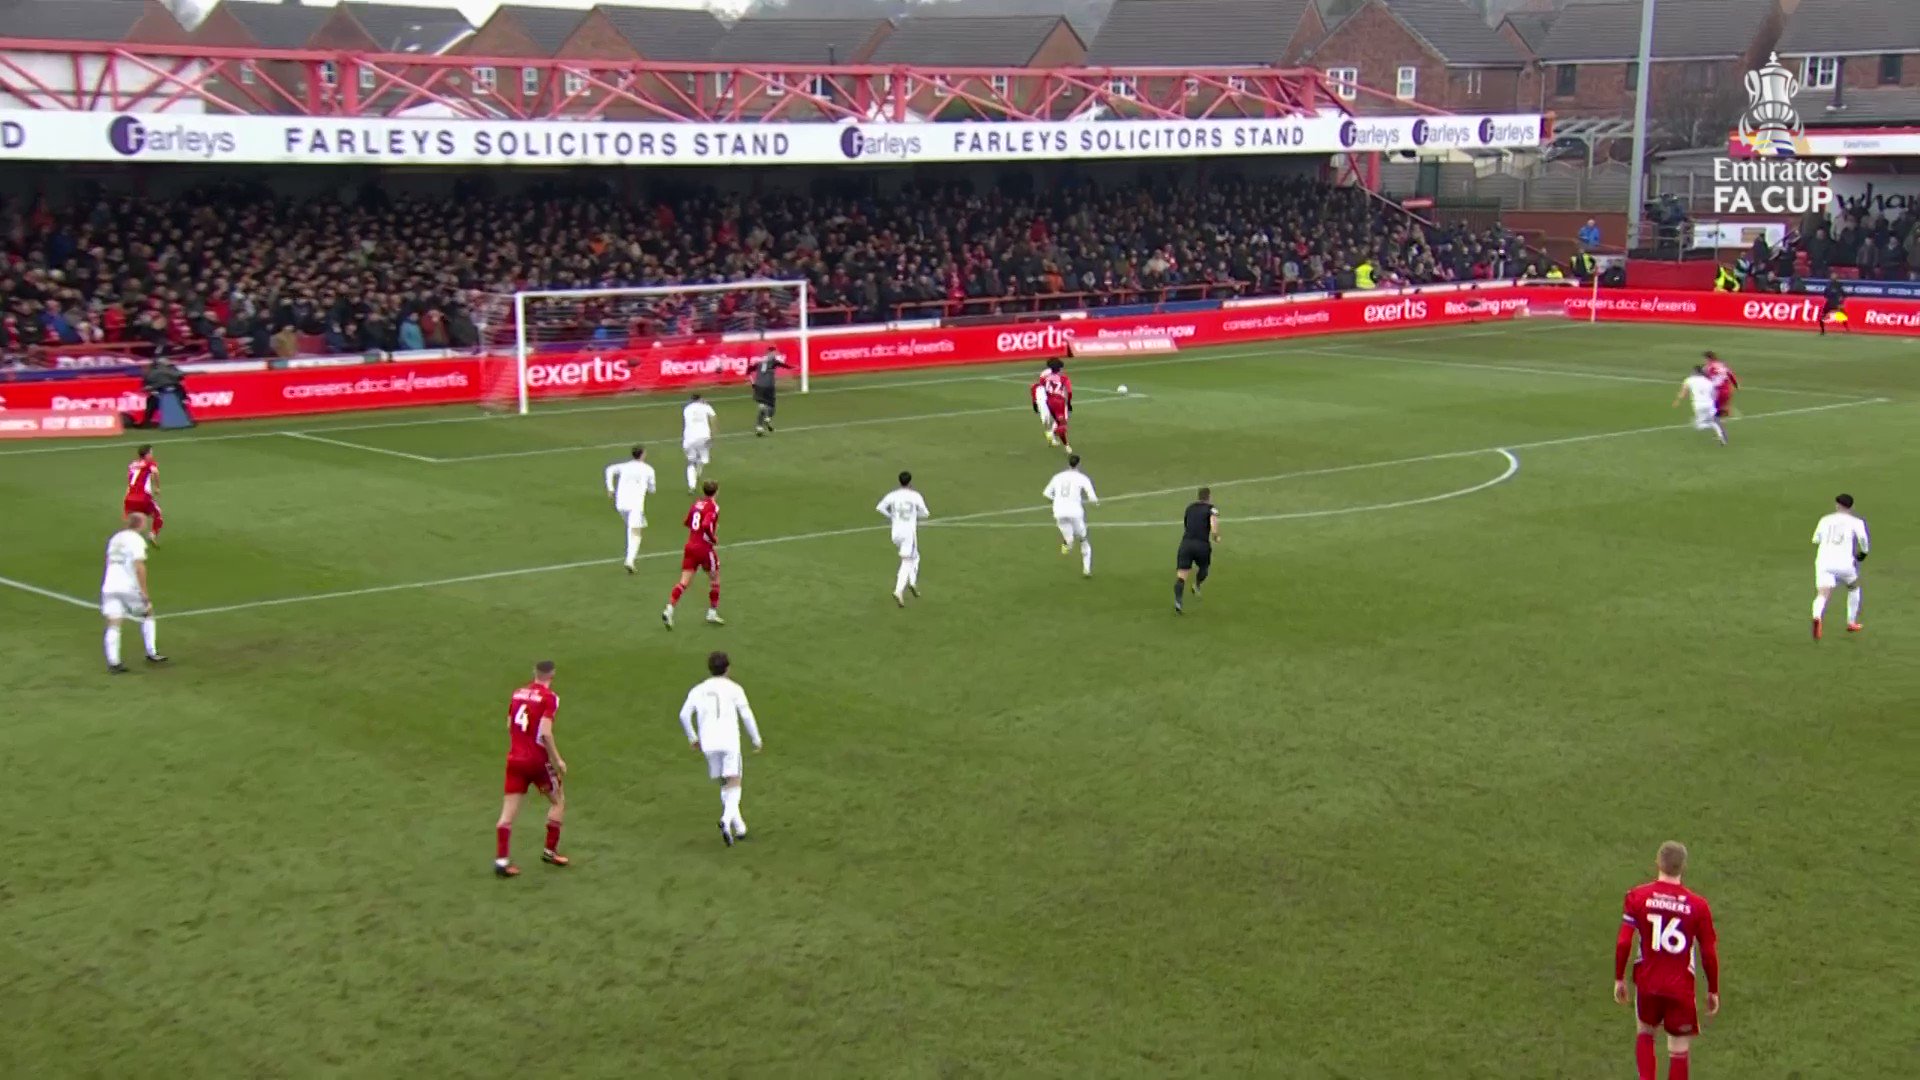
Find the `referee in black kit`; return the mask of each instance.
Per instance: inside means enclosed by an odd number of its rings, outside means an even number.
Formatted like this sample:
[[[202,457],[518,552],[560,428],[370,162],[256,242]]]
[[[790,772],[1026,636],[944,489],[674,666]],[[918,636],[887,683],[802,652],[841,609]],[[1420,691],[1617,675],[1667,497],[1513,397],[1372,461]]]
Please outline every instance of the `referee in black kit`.
[[[1191,573],[1194,597],[1200,596],[1200,587],[1209,575],[1213,545],[1218,539],[1218,511],[1211,502],[1210,489],[1204,487],[1198,490],[1197,499],[1187,507],[1184,514],[1183,535],[1177,554],[1174,611],[1179,614],[1184,612],[1183,601]]]
[[[763,358],[754,364],[751,375],[753,400],[758,407],[758,416],[755,427],[756,436],[763,436],[773,432],[773,417],[775,412],[776,374],[778,369],[792,367],[781,359],[778,350],[770,347]]]

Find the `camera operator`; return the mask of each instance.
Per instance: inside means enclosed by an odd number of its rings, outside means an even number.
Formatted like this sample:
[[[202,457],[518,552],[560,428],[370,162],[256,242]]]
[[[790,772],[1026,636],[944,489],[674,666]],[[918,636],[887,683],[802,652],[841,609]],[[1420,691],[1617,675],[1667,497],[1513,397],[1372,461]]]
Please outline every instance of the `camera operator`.
[[[155,426],[158,422],[161,399],[167,394],[175,397],[183,414],[192,422],[184,387],[185,376],[181,369],[163,356],[156,358],[147,368],[142,377],[143,387],[146,394],[146,408],[137,426],[144,428]]]

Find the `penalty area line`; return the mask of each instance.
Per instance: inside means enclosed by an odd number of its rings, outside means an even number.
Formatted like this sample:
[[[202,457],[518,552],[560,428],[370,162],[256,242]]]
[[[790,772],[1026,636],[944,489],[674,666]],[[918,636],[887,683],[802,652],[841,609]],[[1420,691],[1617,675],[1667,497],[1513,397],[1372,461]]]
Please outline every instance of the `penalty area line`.
[[[308,432],[289,430],[276,433],[282,436],[293,439],[393,457],[419,463],[436,464],[442,463],[444,459],[380,447],[367,445],[328,437]]]
[[[37,586],[6,577],[0,577],[0,585],[20,591],[75,606],[92,609],[96,608],[97,604],[87,600]]]

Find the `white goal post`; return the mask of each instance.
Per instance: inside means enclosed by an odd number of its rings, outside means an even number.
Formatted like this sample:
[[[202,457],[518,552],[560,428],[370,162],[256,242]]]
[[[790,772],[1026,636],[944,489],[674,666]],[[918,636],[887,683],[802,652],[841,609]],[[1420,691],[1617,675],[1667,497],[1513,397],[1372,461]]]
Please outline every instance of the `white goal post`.
[[[797,370],[799,391],[809,392],[811,369],[810,285],[806,280],[755,279],[711,284],[535,290],[485,294],[474,304],[474,316],[486,362],[482,399],[487,406],[528,414],[538,398],[672,390],[742,380],[751,364],[772,347]]]

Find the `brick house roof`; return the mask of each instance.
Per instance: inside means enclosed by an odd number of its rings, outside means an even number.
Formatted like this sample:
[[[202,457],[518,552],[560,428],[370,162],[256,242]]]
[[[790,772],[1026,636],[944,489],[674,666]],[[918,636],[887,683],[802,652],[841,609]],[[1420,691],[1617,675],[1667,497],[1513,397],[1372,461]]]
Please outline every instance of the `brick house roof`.
[[[1258,66],[1280,62],[1314,0],[1117,0],[1089,47],[1088,63],[1098,66]]]
[[[1791,15],[1776,48],[1781,54],[1816,55],[1878,54],[1890,52],[1920,52],[1920,5],[1913,0],[1803,0]]]
[[[1059,15],[1013,16],[942,16],[906,18],[876,49],[870,61],[877,64],[914,64],[956,66],[1018,67],[1027,65],[1052,34],[1068,21]]]
[[[1707,58],[1724,59],[1744,56],[1763,28],[1769,15],[1777,11],[1776,0],[1662,0],[1656,9],[1652,56],[1658,59]],[[1546,62],[1623,62],[1637,59],[1642,4],[1636,1],[1588,0],[1572,3],[1559,13],[1545,39],[1536,48],[1536,55]]]
[[[496,9],[492,18],[510,18],[536,46],[549,55],[557,51],[589,13],[585,10],[576,8],[559,8],[509,4]]]
[[[221,7],[234,18],[262,47],[291,49],[303,47],[309,43],[318,29],[332,13],[331,8],[255,0],[226,0]]]
[[[338,6],[352,16],[382,51],[440,54],[472,33],[475,28],[454,8],[359,2],[355,0],[347,0]]]
[[[734,24],[713,50],[710,59],[722,63],[824,63],[832,56],[840,63],[864,62],[866,53],[876,36],[891,31],[891,22],[885,19],[792,19],[773,17],[746,18]]]
[[[594,9],[640,56],[655,60],[690,62],[708,60],[727,33],[727,27],[711,11],[604,4]]]
[[[155,12],[155,6],[146,0],[20,0],[0,8],[0,22],[6,36],[25,39],[112,42],[125,42],[139,22]]]
[[[1526,60],[1517,49],[1488,25],[1478,12],[1461,0],[1388,0],[1387,9],[1450,65],[1467,66],[1522,66]]]

